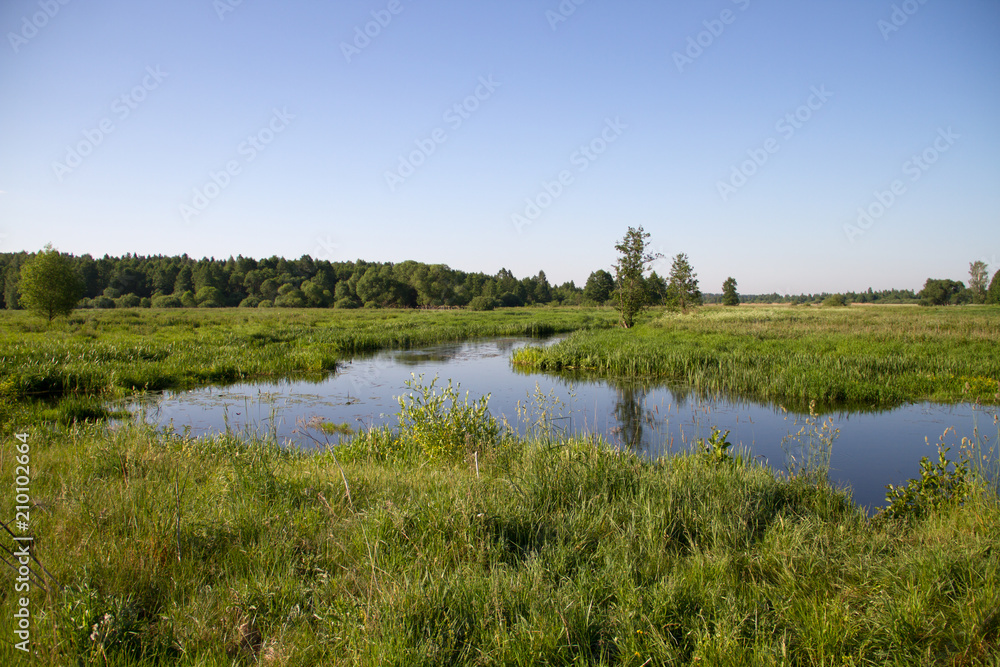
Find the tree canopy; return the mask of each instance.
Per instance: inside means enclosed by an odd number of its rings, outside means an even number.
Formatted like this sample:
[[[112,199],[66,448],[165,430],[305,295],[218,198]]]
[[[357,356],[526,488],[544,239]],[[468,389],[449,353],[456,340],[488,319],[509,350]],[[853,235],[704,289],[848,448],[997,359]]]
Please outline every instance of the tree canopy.
[[[740,303],[740,298],[737,289],[737,282],[733,277],[729,277],[723,284],[723,294],[722,303],[726,306],[738,306]]]
[[[67,315],[75,308],[83,293],[82,280],[76,272],[70,259],[62,255],[49,244],[45,249],[23,264],[20,269],[20,279],[18,285],[21,306],[39,314],[51,322],[56,316]]]
[[[660,257],[659,253],[649,253],[647,250],[649,234],[641,226],[636,229],[629,226],[624,238],[614,246],[619,253],[619,257],[615,265],[615,284],[614,299],[621,316],[621,327],[628,328],[633,326],[635,318],[644,308],[647,302],[647,293],[644,275],[647,266]]]
[[[674,309],[679,309],[684,313],[690,308],[702,305],[702,297],[698,284],[697,275],[694,271],[685,253],[679,253],[673,260],[669,277],[667,300],[668,306]]]

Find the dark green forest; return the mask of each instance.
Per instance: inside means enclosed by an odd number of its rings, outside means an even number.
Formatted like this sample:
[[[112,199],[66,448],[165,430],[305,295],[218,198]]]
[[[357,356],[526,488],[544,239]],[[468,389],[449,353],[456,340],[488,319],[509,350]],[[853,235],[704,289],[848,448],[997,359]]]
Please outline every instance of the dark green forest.
[[[300,259],[230,257],[226,259],[135,255],[95,258],[88,254],[77,256],[66,253],[84,283],[84,295],[79,308],[181,307],[287,307],[291,308],[466,307],[479,310],[535,305],[592,305],[608,303],[615,287],[613,274],[602,269],[591,272],[583,288],[570,281],[557,286],[550,284],[543,270],[530,277],[518,278],[505,268],[494,275],[453,269],[445,265],[406,261],[400,263],[356,261],[332,262],[303,255]],[[18,286],[21,266],[35,253],[0,253],[0,274],[3,289],[0,295],[0,306],[7,309],[20,309]],[[842,294],[846,303],[873,303],[888,304],[919,303],[926,294],[907,290],[869,290]],[[772,294],[740,295],[741,303],[819,304],[832,295],[826,293],[791,295]],[[961,282],[929,280],[928,284],[942,292],[940,303],[962,303],[967,291]],[[648,305],[661,305],[667,300],[667,280],[654,272],[645,279]],[[704,292],[704,303],[722,303],[722,293]],[[995,276],[989,292],[1000,290]]]

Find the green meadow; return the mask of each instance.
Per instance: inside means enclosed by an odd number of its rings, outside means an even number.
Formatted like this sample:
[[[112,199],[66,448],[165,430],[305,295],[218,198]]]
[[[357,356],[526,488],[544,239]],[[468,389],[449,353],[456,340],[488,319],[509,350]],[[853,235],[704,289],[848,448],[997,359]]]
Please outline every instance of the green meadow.
[[[925,308],[901,306],[856,306],[848,308],[778,307],[743,306],[736,308],[702,308],[691,314],[668,313],[655,316],[633,330],[614,329],[580,332],[555,346],[523,348],[514,355],[514,363],[526,369],[553,371],[575,369],[628,378],[652,378],[681,383],[708,394],[716,393],[778,403],[804,410],[814,400],[820,408],[845,407],[858,409],[891,407],[909,401],[1000,403],[1000,308]]]
[[[530,308],[478,313],[455,311],[160,311],[80,312],[50,328],[22,313],[0,313],[2,453],[0,475],[13,489],[19,444],[30,458],[31,532],[36,538],[31,595],[31,657],[14,648],[18,598],[12,569],[0,583],[0,654],[3,664],[87,665],[1000,665],[1000,520],[994,470],[981,461],[1000,437],[997,419],[899,492],[890,509],[871,518],[819,471],[775,472],[717,439],[654,461],[617,451],[598,438],[569,438],[558,431],[544,403],[523,417],[534,428],[518,437],[488,413],[488,402],[441,386],[415,386],[401,401],[398,425],[358,432],[346,443],[307,451],[283,448],[265,435],[223,434],[201,438],[126,421],[113,426],[80,406],[138,390],[329,370],[355,352],[485,336],[572,333],[567,341],[516,355],[517,364],[681,381],[705,391],[740,392],[763,400],[891,403],[926,398],[997,403],[997,309],[823,308],[704,308],[692,315],[648,314],[632,332],[615,330],[616,313],[601,309]]]

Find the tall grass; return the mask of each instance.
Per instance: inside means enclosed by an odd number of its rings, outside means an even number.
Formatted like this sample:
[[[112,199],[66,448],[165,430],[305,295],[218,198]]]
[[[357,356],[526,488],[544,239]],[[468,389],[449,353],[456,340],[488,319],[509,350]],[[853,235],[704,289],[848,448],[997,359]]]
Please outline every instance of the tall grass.
[[[225,310],[146,310],[81,312],[50,327],[26,312],[0,312],[0,398],[124,392],[189,386],[206,383],[229,383],[255,377],[331,371],[341,359],[358,353],[387,348],[402,348],[488,336],[543,336],[596,326],[612,326],[613,315],[603,310],[537,308],[533,309],[505,309],[488,313],[443,311]]]
[[[87,424],[31,429],[36,553],[63,587],[51,596],[32,595],[34,645],[38,664],[498,665],[795,664],[993,664],[1000,647],[1000,513],[995,493],[973,492],[964,503],[943,502],[912,518],[869,521],[844,492],[800,478],[777,477],[766,467],[713,452],[687,452],[651,462],[591,439],[494,437],[486,415],[477,415],[489,437],[478,443],[475,465],[461,451],[429,457],[416,428],[464,417],[469,407],[461,401],[440,409],[425,400],[401,427],[360,433],[349,447],[310,453],[279,448],[269,439],[223,435],[198,439],[136,423],[118,428]],[[15,656],[5,638],[12,637],[13,586],[0,587],[0,654]],[[3,457],[0,476],[11,478],[11,457]]]
[[[1000,309],[990,307],[929,309],[894,307],[857,307],[846,309],[764,308],[742,307],[734,309],[704,308],[693,315],[665,314],[633,330],[580,331],[558,345],[518,349],[513,358],[515,364],[538,370],[584,369],[615,376],[657,378],[689,385],[702,392],[726,394],[784,404],[804,411],[813,400],[821,410],[837,407],[865,408],[888,407],[915,400],[1000,402]]]

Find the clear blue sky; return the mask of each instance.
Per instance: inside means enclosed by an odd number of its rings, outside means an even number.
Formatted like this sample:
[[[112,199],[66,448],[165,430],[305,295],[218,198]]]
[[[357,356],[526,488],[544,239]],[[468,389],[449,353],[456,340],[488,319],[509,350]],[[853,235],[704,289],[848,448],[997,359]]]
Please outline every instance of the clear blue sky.
[[[717,291],[731,274],[743,293],[837,291],[920,287],[927,276],[967,280],[968,263],[979,258],[1000,270],[1000,4],[993,0],[874,1],[722,0],[694,3],[611,0],[343,0],[338,2],[239,0],[5,0],[0,9],[0,251],[38,250],[47,242],[74,254],[311,255],[332,260],[421,261],[492,273],[505,266],[521,277],[544,269],[552,282],[583,282],[593,269],[610,268],[626,226],[643,225],[662,254],[687,253],[706,291]]]

